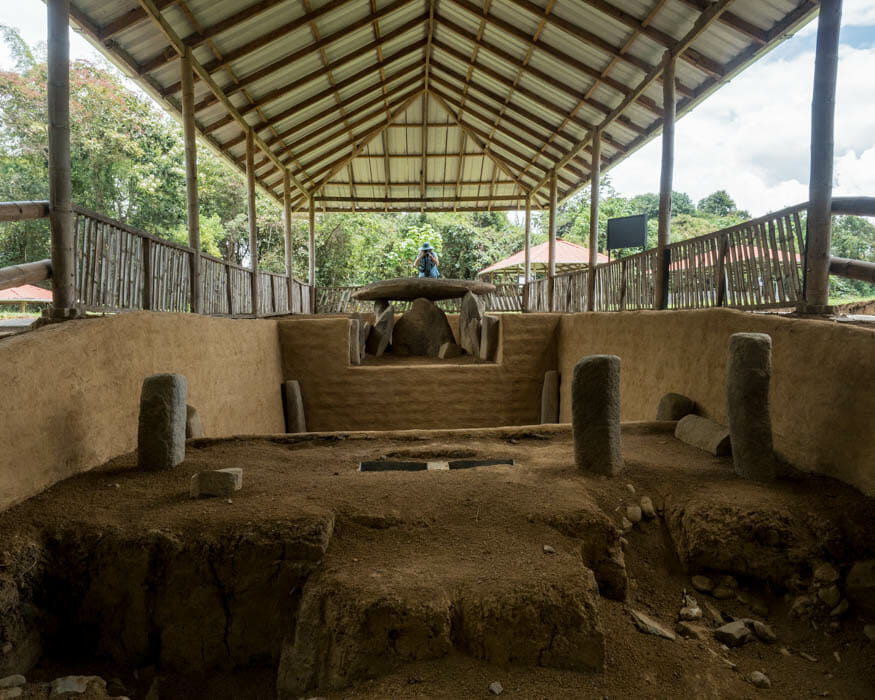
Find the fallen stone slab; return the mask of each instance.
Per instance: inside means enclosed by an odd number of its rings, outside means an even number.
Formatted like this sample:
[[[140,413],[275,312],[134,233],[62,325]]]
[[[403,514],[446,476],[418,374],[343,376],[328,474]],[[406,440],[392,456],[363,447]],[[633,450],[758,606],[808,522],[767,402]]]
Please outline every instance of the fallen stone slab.
[[[54,696],[67,693],[82,694],[90,690],[95,694],[103,692],[105,695],[106,683],[100,676],[67,676],[54,679],[51,683],[51,690],[50,695]]]
[[[595,355],[582,358],[574,367],[571,389],[572,428],[576,466],[584,471],[611,476],[619,473],[624,468],[620,447],[620,358],[612,355]]]
[[[443,278],[397,278],[389,280],[379,281],[365,286],[353,293],[351,298],[362,300],[412,300],[423,298],[433,301],[463,297],[469,292],[478,295],[494,293],[496,289],[494,285],[479,281],[463,280]]]
[[[480,359],[488,361],[492,361],[496,360],[499,341],[500,322],[498,317],[486,315],[482,317],[480,325],[481,330],[480,343]]]
[[[657,409],[656,421],[677,421],[687,415],[694,413],[695,409],[695,404],[692,400],[685,396],[677,393],[667,393],[660,398]]]
[[[542,387],[540,420],[540,424],[559,423],[559,373],[555,370],[549,370],[545,373]]]
[[[410,310],[406,311],[396,323],[392,332],[392,345],[394,353],[403,354],[438,358],[441,346],[445,343],[454,343],[455,339],[445,313],[430,300],[418,297],[413,303]]]
[[[369,333],[366,343],[366,352],[377,357],[382,356],[392,341],[394,322],[394,308],[388,303],[376,317],[375,322]]]
[[[771,481],[775,479],[777,468],[773,447],[769,402],[769,389],[771,373],[771,355],[772,343],[770,335],[759,333],[736,333],[729,338],[727,377],[727,404],[734,470],[740,477],[760,481]]]
[[[743,645],[751,636],[751,632],[742,620],[736,620],[717,628],[714,632],[716,640],[732,648]]]
[[[716,456],[728,456],[731,452],[731,444],[729,430],[724,426],[701,416],[690,414],[678,421],[675,431],[676,438],[692,446],[706,451]]]
[[[704,641],[710,637],[710,631],[705,626],[688,621],[679,621],[676,626],[676,632],[681,636],[688,639],[695,639],[700,641]]]
[[[657,636],[666,639],[674,641],[677,637],[674,633],[667,629],[647,615],[641,612],[629,608],[628,611],[639,630],[645,633]]]
[[[463,351],[461,347],[455,343],[448,342],[441,345],[438,356],[441,359],[450,359],[458,357],[462,355]]]
[[[144,380],[141,392],[138,428],[138,467],[143,469],[158,470],[173,468],[184,460],[187,411],[186,406],[187,384],[185,376],[179,374],[163,373],[149,376]]]
[[[229,497],[236,491],[242,489],[243,472],[241,468],[225,468],[225,469],[202,471],[193,475],[190,484],[190,498],[219,497]]]
[[[307,432],[304,408],[300,383],[296,380],[289,380],[284,382],[283,388],[286,424],[286,433],[298,433]]]
[[[190,405],[186,405],[186,439],[194,439],[201,438],[205,436],[203,425],[197,409]]]

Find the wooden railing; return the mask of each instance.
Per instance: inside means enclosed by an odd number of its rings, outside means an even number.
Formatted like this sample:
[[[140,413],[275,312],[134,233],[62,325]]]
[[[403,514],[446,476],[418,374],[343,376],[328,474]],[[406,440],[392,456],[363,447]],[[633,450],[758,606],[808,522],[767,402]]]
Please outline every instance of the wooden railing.
[[[362,287],[356,286],[343,286],[341,287],[317,287],[317,295],[316,312],[325,314],[334,313],[365,313],[373,311],[373,301],[360,301],[352,298],[352,294]],[[484,310],[493,312],[506,311],[521,311],[521,288],[516,285],[496,285],[496,292],[483,296]],[[457,313],[460,309],[462,299],[448,299],[437,302],[437,306],[447,313]],[[392,301],[394,311],[401,313],[409,309],[411,302],[407,301]]]

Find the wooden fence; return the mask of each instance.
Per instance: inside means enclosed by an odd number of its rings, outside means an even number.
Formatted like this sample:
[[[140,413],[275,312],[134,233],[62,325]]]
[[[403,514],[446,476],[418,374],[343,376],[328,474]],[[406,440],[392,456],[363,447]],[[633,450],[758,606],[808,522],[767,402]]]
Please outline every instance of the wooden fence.
[[[194,253],[191,248],[161,239],[79,206],[74,206],[74,286],[78,301],[86,310],[110,312],[141,309],[174,312],[189,312],[191,304],[191,260]],[[203,313],[211,315],[252,315],[251,269],[201,253],[199,257]],[[310,289],[308,285],[282,274],[259,270],[259,315],[290,313],[308,313],[310,309]]]
[[[805,243],[805,235],[800,216],[807,208],[807,202],[734,226],[668,246],[668,309],[691,309],[721,306],[744,309],[792,308],[801,300]],[[654,308],[654,292],[658,251],[652,249],[588,269],[554,276],[552,310],[566,312],[585,311],[588,307],[588,285],[590,275],[595,274],[595,311],[618,311]],[[548,280],[542,279],[529,283],[529,311],[548,311]]]
[[[353,299],[351,295],[362,287],[356,286],[345,286],[341,287],[317,287],[316,313],[365,313],[373,311],[373,302]],[[482,296],[485,310],[494,312],[503,311],[521,311],[521,288],[516,285],[496,285],[496,292]],[[461,299],[448,299],[437,302],[437,306],[448,313],[454,313],[460,311]],[[411,301],[392,301],[395,312],[403,312],[410,308]]]

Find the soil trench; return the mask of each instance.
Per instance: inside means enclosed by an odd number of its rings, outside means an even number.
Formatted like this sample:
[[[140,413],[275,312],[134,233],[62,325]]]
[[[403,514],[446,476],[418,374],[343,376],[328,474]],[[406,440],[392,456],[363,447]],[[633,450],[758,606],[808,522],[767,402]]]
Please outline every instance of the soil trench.
[[[803,615],[790,614],[791,604],[811,587],[814,568],[829,561],[844,575],[853,561],[874,557],[872,501],[838,482],[789,471],[773,486],[736,480],[729,459],[713,457],[674,440],[671,424],[625,424],[623,434],[624,475],[613,479],[584,476],[575,469],[568,426],[405,433],[338,434],[189,441],[185,462],[169,473],[138,472],[133,453],[62,483],[0,515],[0,674],[27,673],[26,697],[47,697],[49,680],[65,673],[91,673],[118,680],[130,698],[483,697],[496,679],[515,697],[751,697],[758,692],[746,679],[753,670],[764,671],[780,696],[868,697],[875,682],[872,645],[862,632],[868,618],[854,607],[838,618],[815,606]],[[642,612],[674,631],[684,591],[695,596],[704,610],[703,638],[666,640],[639,632],[628,611]],[[199,470],[242,466],[245,486],[230,499],[190,500],[187,481]],[[511,458],[515,464],[419,472],[358,472],[361,460],[435,460]],[[755,641],[727,652],[713,636],[714,614],[724,622],[747,617],[769,623],[779,638],[773,645]],[[691,589],[691,574],[735,577],[732,596],[718,599]],[[657,513],[623,529],[627,506],[637,504],[649,496]]]

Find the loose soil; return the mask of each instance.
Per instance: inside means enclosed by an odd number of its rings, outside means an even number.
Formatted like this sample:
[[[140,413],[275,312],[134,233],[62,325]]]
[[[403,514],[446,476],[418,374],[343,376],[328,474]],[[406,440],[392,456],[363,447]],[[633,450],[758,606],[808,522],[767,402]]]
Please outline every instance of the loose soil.
[[[391,664],[380,677],[356,680],[344,690],[313,690],[304,695],[332,698],[489,697],[488,684],[500,680],[506,697],[537,698],[669,697],[750,698],[765,692],[781,697],[870,697],[875,683],[875,646],[862,635],[863,622],[853,610],[833,628],[827,615],[791,618],[784,590],[799,586],[820,559],[833,561],[843,572],[852,560],[873,556],[875,515],[871,500],[836,481],[787,471],[775,485],[738,481],[727,458],[716,458],[674,440],[671,424],[627,424],[623,432],[624,475],[614,479],[584,476],[574,467],[568,426],[450,431],[292,436],[189,441],[185,462],[169,473],[138,472],[133,453],[66,481],[0,515],[1,564],[12,574],[28,569],[26,542],[74,542],[77,556],[86,542],[118,540],[120,557],[140,538],[171,538],[183,552],[201,542],[212,548],[222,537],[272,546],[274,532],[296,543],[296,561],[312,561],[312,572],[330,572],[339,588],[452,583],[462,589],[511,582],[520,590],[566,579],[590,581],[586,566],[614,545],[624,508],[648,494],[665,516],[643,521],[626,534],[627,600],[595,599],[604,639],[605,671],[589,672],[482,661],[457,649],[438,659]],[[262,640],[237,641],[226,623],[224,668],[194,672],[141,659],[95,661],[74,621],[62,622],[53,648],[29,674],[26,698],[47,697],[45,682],[70,672],[121,678],[132,698],[145,697],[152,684],[161,698],[273,698],[275,693],[276,659],[233,670],[245,648]],[[627,609],[641,610],[673,630],[684,590],[734,617],[754,617],[749,604],[690,591],[691,573],[736,574],[746,596],[769,607],[766,619],[779,636],[776,644],[751,643],[726,653],[716,641],[663,640],[637,631]],[[516,465],[433,472],[357,472],[359,460],[380,459],[513,458]],[[190,500],[187,483],[198,470],[242,466],[244,487],[230,499]],[[757,669],[772,679],[772,691],[756,690],[744,678]],[[246,567],[257,572],[292,557],[285,552],[274,560],[255,558]],[[77,557],[53,551],[69,567],[81,566]],[[525,639],[508,639],[508,646],[524,645]],[[181,602],[193,591],[179,587]]]

